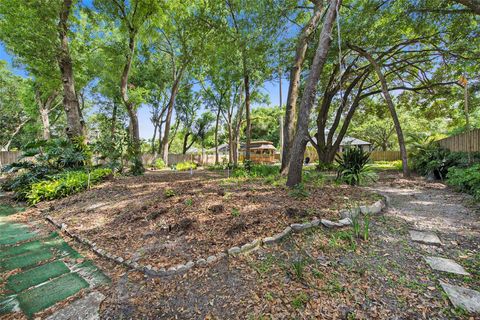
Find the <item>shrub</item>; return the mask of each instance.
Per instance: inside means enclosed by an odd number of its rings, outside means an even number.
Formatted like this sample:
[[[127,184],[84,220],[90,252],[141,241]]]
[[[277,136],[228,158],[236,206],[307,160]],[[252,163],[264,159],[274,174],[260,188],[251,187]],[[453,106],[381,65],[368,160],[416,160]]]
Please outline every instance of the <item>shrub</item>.
[[[352,147],[346,149],[341,156],[337,156],[336,161],[338,164],[337,174],[337,178],[350,185],[359,185],[376,179],[376,175],[368,165],[370,157],[370,153],[364,151],[360,148],[356,147]]]
[[[81,191],[86,189],[91,185],[100,182],[112,174],[112,169],[101,169],[95,169],[90,172],[82,171],[69,171],[52,176],[47,180],[40,181],[32,184],[30,190],[26,192],[26,198],[28,201],[32,205],[44,200],[51,200],[61,198]]]
[[[430,138],[415,138],[410,155],[413,169],[420,174],[425,176],[434,175],[438,179],[444,179],[450,166],[454,166],[456,162],[450,155],[449,151],[440,147],[441,146],[437,142]]]
[[[14,195],[17,200],[26,200],[32,185],[44,180],[50,180],[50,177],[64,170],[79,169],[90,164],[91,152],[82,138],[77,138],[73,143],[65,139],[58,139],[34,141],[24,146],[24,152],[19,162],[13,163],[4,167],[2,171],[12,175],[2,184],[2,189],[6,191],[13,191]]]
[[[459,190],[472,194],[476,200],[480,200],[480,164],[476,164],[468,168],[451,167],[447,175],[447,183],[452,186]]]
[[[243,178],[266,178],[271,176],[275,176],[279,174],[279,167],[277,166],[258,164],[250,165],[249,169],[245,168],[235,168],[232,173],[232,177]]]
[[[166,188],[163,193],[166,198],[174,197],[176,194],[175,190],[174,190],[170,188]]]
[[[155,162],[154,168],[155,167],[157,169],[162,169],[166,167],[165,163],[163,159],[157,159]]]
[[[193,162],[189,162],[188,161],[184,162],[181,162],[176,165],[176,169],[179,171],[186,171],[191,169],[195,169],[197,168],[197,164]]]

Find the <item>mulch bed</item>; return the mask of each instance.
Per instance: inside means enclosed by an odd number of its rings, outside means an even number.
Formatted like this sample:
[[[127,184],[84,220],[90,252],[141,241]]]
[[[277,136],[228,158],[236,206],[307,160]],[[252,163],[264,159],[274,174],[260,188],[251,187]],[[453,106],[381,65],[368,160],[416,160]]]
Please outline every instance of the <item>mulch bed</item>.
[[[291,223],[309,220],[315,216],[321,218],[338,218],[338,210],[349,204],[371,202],[375,199],[374,195],[360,188],[345,186],[326,185],[320,188],[311,188],[309,198],[302,200],[293,198],[285,187],[275,187],[258,180],[239,182],[226,180],[223,172],[196,171],[192,176],[189,172],[153,172],[140,177],[122,177],[95,187],[88,191],[63,199],[41,204],[55,220],[67,224],[70,230],[96,243],[98,247],[125,258],[158,268],[170,266],[221,252],[233,246],[239,246],[258,238],[272,235],[282,230]]]

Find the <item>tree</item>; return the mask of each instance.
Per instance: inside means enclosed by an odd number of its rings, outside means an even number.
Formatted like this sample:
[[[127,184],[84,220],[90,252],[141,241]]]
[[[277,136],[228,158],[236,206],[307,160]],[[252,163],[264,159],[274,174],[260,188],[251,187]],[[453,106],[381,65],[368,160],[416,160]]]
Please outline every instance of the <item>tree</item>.
[[[9,51],[13,53],[20,62],[26,65],[28,70],[35,76],[45,79],[51,78],[63,85],[63,106],[67,121],[67,134],[71,139],[84,135],[84,123],[78,102],[73,69],[74,62],[69,49],[69,26],[73,4],[72,0],[55,0],[47,6],[41,1],[21,2],[10,0],[0,2],[0,37]]]
[[[284,135],[283,139],[281,173],[283,174],[287,174],[288,164],[291,156],[290,151],[292,146],[295,129],[297,109],[297,102],[299,94],[300,78],[309,42],[321,19],[322,7],[322,1],[312,1],[314,4],[314,10],[308,22],[306,23],[298,37],[294,60],[290,72],[290,80],[287,99],[285,114],[284,130],[283,131]]]
[[[11,73],[11,71],[6,68],[6,64],[2,61],[0,61],[0,125],[2,129],[0,133],[0,146],[2,150],[9,150],[13,141],[27,123],[33,119],[26,111],[25,100],[27,81]]]
[[[317,86],[325,64],[332,39],[332,31],[337,11],[341,3],[341,0],[331,0],[328,7],[317,47],[303,94],[298,117],[295,136],[290,159],[287,182],[287,186],[292,187],[301,182],[302,177],[303,157],[309,137],[308,127],[311,109],[312,109],[316,94]]]
[[[408,161],[408,157],[405,142],[405,140],[400,122],[391,96],[389,90],[388,86],[387,81],[382,71],[379,63],[373,57],[373,56],[363,49],[355,46],[351,46],[354,50],[367,59],[372,66],[379,79],[381,86],[382,90],[382,94],[387,104],[394,123],[395,128],[399,144],[402,160],[402,166],[403,174],[405,177],[409,176]]]
[[[195,131],[195,128],[197,128],[197,114],[200,108],[200,95],[192,90],[191,85],[187,85],[187,88],[180,93],[177,99],[176,108],[177,117],[181,123],[183,130],[183,141],[182,154],[186,154],[186,153],[191,147],[195,143],[198,136]]]
[[[142,100],[140,91],[135,92],[134,87],[129,81],[131,71],[136,52],[137,44],[137,39],[141,33],[145,31],[150,20],[159,10],[159,6],[157,1],[149,0],[142,0],[128,1],[124,0],[102,1],[95,1],[96,7],[104,13],[111,19],[115,21],[119,21],[121,30],[125,35],[125,39],[128,45],[125,49],[125,58],[122,73],[120,79],[120,88],[121,98],[130,118],[130,134],[131,142],[132,166],[131,171],[135,174],[141,174],[144,170],[142,161],[141,148],[137,109]]]

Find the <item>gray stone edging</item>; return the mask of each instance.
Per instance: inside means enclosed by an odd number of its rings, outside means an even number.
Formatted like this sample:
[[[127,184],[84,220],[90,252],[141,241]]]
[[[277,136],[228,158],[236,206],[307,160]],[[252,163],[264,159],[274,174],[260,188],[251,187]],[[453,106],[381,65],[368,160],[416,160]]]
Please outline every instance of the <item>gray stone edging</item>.
[[[382,194],[383,200],[379,200],[370,206],[362,206],[351,209],[345,209],[340,211],[342,219],[336,222],[325,219],[319,219],[315,217],[312,221],[301,224],[297,222],[286,227],[283,231],[272,236],[254,240],[241,246],[235,246],[215,255],[211,255],[206,258],[200,258],[195,261],[189,261],[184,264],[180,264],[166,268],[157,268],[150,265],[141,265],[134,261],[127,260],[122,257],[114,255],[102,249],[97,247],[96,243],[89,241],[89,240],[69,231],[68,226],[64,223],[59,223],[50,216],[46,216],[46,220],[54,225],[70,237],[87,246],[98,255],[102,257],[110,260],[118,264],[122,264],[132,269],[143,272],[152,276],[162,276],[171,275],[184,272],[195,266],[204,266],[212,264],[224,258],[236,256],[256,249],[261,246],[267,246],[278,242],[292,233],[298,232],[322,225],[328,228],[339,228],[353,224],[351,220],[360,214],[378,214],[389,205],[390,201],[389,197]]]

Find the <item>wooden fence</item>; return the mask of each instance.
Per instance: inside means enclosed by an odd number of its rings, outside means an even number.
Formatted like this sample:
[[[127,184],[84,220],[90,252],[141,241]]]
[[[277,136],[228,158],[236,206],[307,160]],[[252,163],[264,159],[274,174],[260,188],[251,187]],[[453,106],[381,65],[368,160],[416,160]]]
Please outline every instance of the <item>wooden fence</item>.
[[[372,151],[370,157],[371,161],[392,161],[401,160],[401,156],[400,151]],[[306,151],[305,156],[310,158],[310,163],[318,160],[318,155],[316,151],[313,147],[308,147]],[[339,152],[338,155],[341,155],[341,152]]]
[[[480,152],[480,129],[475,129],[468,132],[463,133],[439,140],[439,144],[444,148],[454,152]]]
[[[170,153],[168,156],[168,166],[175,165],[181,162],[192,162],[203,165],[215,165],[215,155],[209,154],[174,154]],[[144,154],[142,157],[144,166],[148,166],[150,165],[154,162],[153,155],[149,154]],[[221,164],[224,160],[229,158],[223,154],[219,154],[219,161]]]
[[[400,151],[372,151],[370,157],[371,160],[376,161],[392,161],[401,160],[401,155]]]
[[[0,151],[0,167],[17,161],[21,155],[23,153],[19,151]]]

